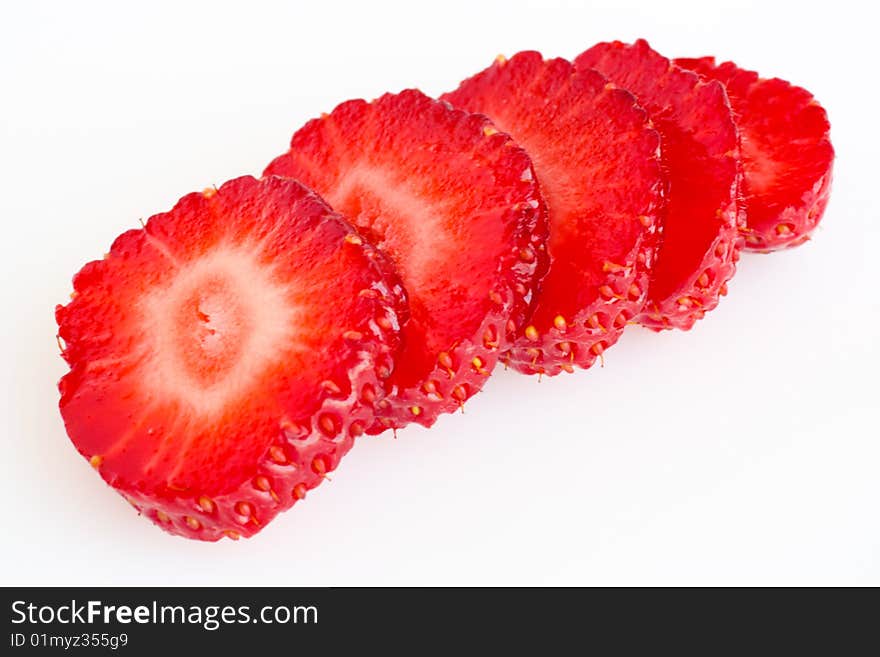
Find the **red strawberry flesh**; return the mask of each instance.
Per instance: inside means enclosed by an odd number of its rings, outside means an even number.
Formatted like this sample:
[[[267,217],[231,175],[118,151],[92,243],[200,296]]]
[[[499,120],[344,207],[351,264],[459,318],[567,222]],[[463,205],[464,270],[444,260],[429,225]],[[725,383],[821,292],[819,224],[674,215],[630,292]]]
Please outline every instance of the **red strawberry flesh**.
[[[738,228],[745,220],[738,198],[741,174],[737,133],[723,86],[716,82],[701,82],[697,75],[673,65],[669,60],[652,50],[644,39],[630,45],[619,42],[601,43],[582,53],[575,61],[576,67],[597,69],[615,83],[630,90],[649,114],[661,137],[663,161],[668,173],[670,187],[663,239],[652,275],[648,301],[639,321],[652,328],[688,328],[707,311],[715,307],[734,273],[738,247]]]
[[[651,128],[646,115],[629,92],[615,87],[594,70],[577,70],[564,59],[544,60],[538,52],[520,52],[509,60],[501,59],[441,98],[466,110],[487,114],[498,128],[510,134],[531,156],[548,208],[550,234],[548,249],[553,263],[542,284],[535,312],[508,355],[511,366],[526,373],[556,374],[576,364],[585,368],[617,340],[627,323],[642,310],[648,287],[648,277],[656,246],[663,185],[659,156],[659,134]]]
[[[750,250],[770,251],[799,245],[808,239],[823,215],[830,193],[834,152],[830,140],[830,125],[825,111],[808,91],[778,78],[763,79],[755,72],[740,68],[731,62],[716,64],[712,56],[695,59],[676,59],[676,64],[725,85],[741,136],[744,174],[743,190],[746,206],[747,229],[745,233],[745,247]]]
[[[360,100],[345,102],[328,115],[309,122],[292,137],[290,150],[270,163],[265,173],[295,177],[314,188],[394,261],[408,294],[412,318],[403,327],[404,346],[391,382],[392,395],[382,423],[370,431],[402,426],[414,420],[430,427],[440,413],[454,410],[478,391],[527,314],[536,280],[546,269],[546,217],[529,158],[508,136],[498,132],[485,117],[456,110],[413,89],[394,95],[388,94],[371,103]]]
[[[170,532],[204,540],[251,535],[321,481],[374,418],[373,408],[362,400],[364,387],[373,392],[390,370],[397,340],[396,313],[402,306],[402,293],[389,264],[315,194],[293,180],[241,178],[228,182],[219,189],[184,197],[170,212],[153,216],[142,229],[124,232],[103,260],[89,263],[75,276],[73,301],[55,311],[70,371],[60,382],[62,414],[71,440],[103,477],[145,515]]]

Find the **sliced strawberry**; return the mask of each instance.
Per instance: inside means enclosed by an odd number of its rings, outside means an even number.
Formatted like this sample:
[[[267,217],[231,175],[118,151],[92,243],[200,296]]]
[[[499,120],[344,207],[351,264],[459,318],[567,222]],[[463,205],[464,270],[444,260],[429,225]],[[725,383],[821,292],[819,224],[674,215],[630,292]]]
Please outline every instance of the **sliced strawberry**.
[[[669,60],[651,49],[646,41],[640,40],[631,45],[615,42],[598,44],[581,54],[575,61],[577,68],[596,68],[615,83],[632,91],[649,114],[661,137],[663,162],[667,170],[670,184],[663,239],[652,274],[647,303],[638,321],[652,328],[691,328],[694,322],[717,305],[719,297],[726,292],[726,283],[733,276],[738,255],[738,227],[744,223],[744,214],[738,196],[741,177],[738,137],[723,86],[716,82],[701,82],[697,75],[673,65]]]
[[[732,61],[716,65],[713,56],[694,59],[678,59],[674,62],[707,78],[720,81],[725,85],[741,136],[744,175],[743,184],[746,212],[745,248],[765,252],[798,245],[807,240],[823,215],[830,193],[834,152],[830,140],[830,125],[825,111],[808,91],[777,78],[763,79],[755,72],[738,68]]]
[[[107,481],[143,513],[168,532],[202,540],[251,535],[319,484],[375,417],[370,401],[391,369],[397,343],[397,322],[403,294],[387,262],[319,198],[294,180],[243,177],[201,194],[186,195],[170,212],[153,216],[143,228],[121,234],[104,260],[89,263],[75,276],[72,302],[55,310],[70,372],[60,381],[62,415],[73,443]]]
[[[526,316],[537,278],[546,270],[546,215],[528,155],[483,116],[456,110],[413,89],[394,95],[386,95],[371,103],[356,99],[340,105],[330,114],[309,122],[293,136],[290,150],[270,163],[265,173],[295,177],[310,185],[356,225],[363,235],[389,255],[398,269],[409,296],[411,316],[403,331],[405,345],[390,383],[391,400],[373,433],[387,426],[400,427],[414,420],[429,427],[440,413],[454,410],[479,390]]]
[[[530,154],[548,207],[551,267],[543,282],[534,314],[508,354],[510,364],[521,372],[555,374],[577,365],[588,368],[602,351],[616,342],[627,323],[642,310],[648,288],[648,277],[656,246],[663,187],[659,156],[660,138],[631,94],[610,84],[600,73],[588,69],[576,71],[566,59],[544,60],[538,52],[522,52],[507,60],[501,59],[441,98],[461,108],[488,115],[499,129],[508,133]]]

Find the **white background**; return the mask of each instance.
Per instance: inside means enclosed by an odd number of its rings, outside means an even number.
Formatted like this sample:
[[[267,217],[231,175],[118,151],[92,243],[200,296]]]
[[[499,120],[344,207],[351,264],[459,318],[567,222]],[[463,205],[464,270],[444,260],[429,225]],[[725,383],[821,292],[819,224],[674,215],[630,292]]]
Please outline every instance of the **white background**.
[[[880,447],[877,428],[878,306],[878,105],[875,22],[853,5],[761,2],[457,3],[239,3],[9,2],[0,11],[0,350],[0,534],[0,583],[125,585],[558,584],[880,584]],[[574,56],[597,41],[643,37],[668,56],[714,54],[809,87],[829,111],[837,155],[834,189],[824,224],[812,243],[788,253],[746,256],[721,306],[689,333],[630,330],[599,369],[542,381],[500,371],[462,415],[443,417],[431,431],[409,428],[398,435],[362,440],[331,479],[251,541],[205,544],[168,536],[141,518],[101,481],[67,440],[57,409],[56,380],[66,371],[55,344],[54,304],[67,300],[71,277],[85,261],[101,257],[115,236],[188,193],[245,173],[258,174],[303,122],[345,100],[416,86],[433,95],[449,89],[502,54],[537,48],[549,56]]]

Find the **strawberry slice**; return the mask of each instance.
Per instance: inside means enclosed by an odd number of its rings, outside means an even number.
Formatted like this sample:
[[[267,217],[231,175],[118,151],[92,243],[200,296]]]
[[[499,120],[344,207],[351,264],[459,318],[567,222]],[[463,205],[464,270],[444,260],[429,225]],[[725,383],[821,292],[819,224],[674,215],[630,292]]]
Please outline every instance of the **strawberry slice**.
[[[674,63],[725,85],[741,136],[744,175],[743,186],[747,218],[744,248],[765,252],[799,245],[808,240],[823,215],[830,193],[834,152],[830,140],[830,125],[825,111],[808,91],[777,78],[763,79],[755,72],[739,68],[732,61],[716,65],[713,56],[694,59],[677,59]]]
[[[614,87],[598,71],[576,69],[565,59],[544,60],[538,52],[520,52],[509,60],[501,59],[441,98],[461,108],[488,115],[498,128],[510,134],[531,156],[541,189],[548,204],[550,269],[544,280],[534,314],[508,354],[510,364],[521,372],[553,374],[573,370],[573,364],[588,368],[603,351],[616,342],[627,323],[642,310],[648,289],[648,277],[655,253],[664,183],[659,162],[659,136],[630,92]]]
[[[273,161],[264,173],[296,177],[315,189],[356,226],[363,236],[388,254],[397,267],[410,299],[411,319],[403,326],[404,346],[389,384],[390,398],[382,411],[383,420],[369,431],[401,427],[413,421],[430,427],[440,413],[456,410],[481,387],[527,315],[537,279],[546,269],[546,216],[529,157],[511,138],[495,129],[486,117],[458,110],[412,89],[398,94],[388,94],[371,103],[358,99],[341,104],[330,114],[309,122],[292,137],[290,150]]]
[[[187,194],[170,212],[153,216],[143,228],[121,234],[103,260],[89,263],[75,276],[72,302],[55,310],[64,356],[72,369],[60,381],[60,407],[70,439],[107,482],[150,519],[170,533],[203,540],[249,536],[320,483],[374,418],[373,400],[391,369],[398,339],[398,312],[403,306],[402,292],[387,261],[312,192],[292,180],[243,177],[202,193]]]
[[[724,88],[718,82],[701,82],[697,75],[676,66],[651,48],[645,40],[639,40],[630,46],[619,41],[598,44],[575,58],[576,68],[596,68],[615,83],[632,91],[649,114],[661,137],[663,163],[667,169],[670,187],[663,239],[653,271],[646,306],[638,321],[654,329],[671,328],[689,329],[697,319],[716,306],[734,272],[739,249],[738,228],[744,224],[744,212],[738,196],[741,178],[738,137]]]

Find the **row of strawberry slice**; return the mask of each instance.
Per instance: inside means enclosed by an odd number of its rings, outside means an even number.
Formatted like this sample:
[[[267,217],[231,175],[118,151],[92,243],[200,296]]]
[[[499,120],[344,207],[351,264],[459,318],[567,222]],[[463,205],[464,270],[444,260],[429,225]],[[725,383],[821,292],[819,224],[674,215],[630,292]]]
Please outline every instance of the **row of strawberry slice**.
[[[294,133],[289,150],[269,164],[261,180],[245,177],[184,198],[170,211],[119,237],[103,260],[89,263],[76,275],[71,302],[56,309],[60,343],[71,370],[60,382],[62,415],[71,440],[102,476],[142,513],[171,533],[204,540],[251,535],[321,482],[359,436],[418,422],[427,426],[477,393],[499,360],[524,373],[551,375],[591,366],[632,322],[654,328],[689,328],[725,295],[741,246],[765,251],[798,244],[809,238],[827,203],[833,156],[825,113],[805,90],[708,59],[670,61],[640,42],[598,44],[570,62],[527,51],[497,62],[436,101],[415,90],[345,103]]]

